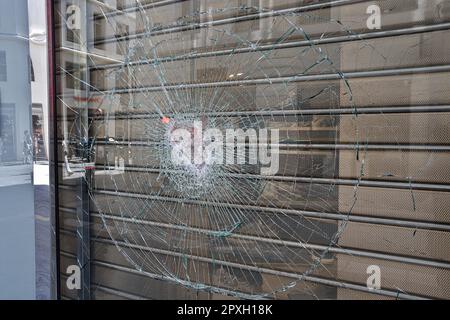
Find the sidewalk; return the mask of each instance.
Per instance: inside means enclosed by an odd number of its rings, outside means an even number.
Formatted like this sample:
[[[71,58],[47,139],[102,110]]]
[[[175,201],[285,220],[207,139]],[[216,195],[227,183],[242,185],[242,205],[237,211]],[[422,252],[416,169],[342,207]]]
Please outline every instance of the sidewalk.
[[[50,212],[49,167],[45,162],[38,162],[33,165],[29,164],[13,163],[0,166],[0,201],[3,205],[3,210],[0,210],[2,219],[20,219],[22,225],[34,223],[34,228],[31,224],[28,228],[19,228],[14,234],[19,234],[25,230],[35,229],[35,234],[27,232],[27,235],[22,235],[20,239],[31,236],[36,238],[28,240],[35,242],[35,252],[28,252],[28,256],[35,254],[35,267],[36,299],[50,299],[51,249],[51,231]],[[34,222],[29,218],[20,218],[33,210],[28,204],[33,201],[34,196]],[[20,259],[19,251],[14,255],[15,250],[9,251],[11,259]],[[33,181],[34,186],[30,185]]]
[[[31,174],[34,167],[30,164],[16,164],[14,165],[8,165],[4,166],[4,165],[0,166],[0,187],[11,186],[18,185],[31,184],[32,180]]]

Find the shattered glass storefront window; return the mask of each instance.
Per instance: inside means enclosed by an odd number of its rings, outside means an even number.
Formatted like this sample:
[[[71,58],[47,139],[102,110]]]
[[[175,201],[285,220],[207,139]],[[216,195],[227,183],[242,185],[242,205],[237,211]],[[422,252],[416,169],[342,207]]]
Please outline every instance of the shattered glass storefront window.
[[[214,299],[226,297],[252,299],[379,299],[450,298],[450,219],[449,184],[450,56],[450,2],[445,0],[419,1],[293,0],[111,1],[55,0],[57,102],[59,167],[59,210],[61,297],[72,299]]]

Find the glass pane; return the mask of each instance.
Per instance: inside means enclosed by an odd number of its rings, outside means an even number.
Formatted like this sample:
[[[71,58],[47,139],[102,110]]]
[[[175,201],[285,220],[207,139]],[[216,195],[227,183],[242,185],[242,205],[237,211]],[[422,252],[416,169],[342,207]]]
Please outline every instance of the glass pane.
[[[299,1],[290,0],[274,1],[209,0],[205,1],[94,1],[55,0],[55,33],[57,40],[57,102],[59,218],[62,296],[69,299],[136,298],[169,299],[214,299],[225,295],[237,298],[316,299],[450,297],[449,213],[449,111],[450,94],[448,44],[450,11],[445,1]],[[80,286],[69,278],[75,269],[80,269]],[[381,269],[381,288],[377,277]]]
[[[0,205],[0,252],[1,256],[0,269],[0,299],[51,299],[55,280],[54,265],[52,271],[52,243],[49,180],[48,80],[46,4],[45,0],[24,0],[12,1],[0,0]]]

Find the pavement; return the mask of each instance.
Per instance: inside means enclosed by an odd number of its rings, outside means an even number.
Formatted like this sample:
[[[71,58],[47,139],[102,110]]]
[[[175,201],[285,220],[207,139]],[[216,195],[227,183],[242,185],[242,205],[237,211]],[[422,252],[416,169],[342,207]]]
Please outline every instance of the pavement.
[[[0,201],[2,208],[0,218],[4,219],[5,225],[17,226],[22,224],[22,228],[15,228],[14,233],[3,229],[3,236],[8,243],[15,243],[14,247],[3,248],[5,255],[11,260],[1,267],[5,274],[14,274],[18,272],[9,268],[21,268],[19,261],[28,261],[33,253],[29,245],[35,243],[35,277],[30,277],[28,281],[35,281],[36,286],[35,295],[37,300],[51,299],[50,291],[51,283],[51,232],[50,209],[49,168],[48,163],[23,164],[19,162],[0,166]],[[21,285],[12,285],[10,290],[17,290],[17,292],[10,291],[10,296],[16,296],[20,298],[23,292],[30,292],[29,285],[25,279]],[[33,202],[34,195],[34,225],[35,235],[31,235],[26,226],[33,221],[21,217],[32,210],[33,206],[28,205]],[[31,272],[24,267],[23,274]],[[12,280],[2,279],[7,283]],[[35,237],[30,239],[30,235]]]

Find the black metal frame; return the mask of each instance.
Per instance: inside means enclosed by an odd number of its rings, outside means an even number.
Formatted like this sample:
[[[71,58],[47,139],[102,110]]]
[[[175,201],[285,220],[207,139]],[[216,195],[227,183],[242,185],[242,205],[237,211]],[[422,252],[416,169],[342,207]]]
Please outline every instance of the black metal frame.
[[[57,128],[57,105],[56,101],[57,97],[56,66],[56,59],[54,22],[55,13],[54,0],[46,0],[47,22],[48,50],[49,98],[49,149],[50,191],[52,231],[52,280],[51,297],[58,300],[61,298],[60,251],[59,211],[59,200],[58,179],[59,175],[58,168],[58,151]]]

